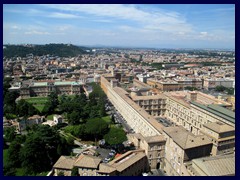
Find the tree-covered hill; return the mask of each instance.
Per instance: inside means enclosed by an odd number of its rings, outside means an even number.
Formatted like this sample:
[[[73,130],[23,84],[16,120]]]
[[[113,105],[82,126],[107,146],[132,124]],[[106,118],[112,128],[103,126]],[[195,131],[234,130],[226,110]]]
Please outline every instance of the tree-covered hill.
[[[3,53],[4,57],[10,58],[11,57],[24,57],[28,54],[34,54],[32,55],[37,56],[48,55],[46,54],[62,57],[70,57],[77,56],[82,54],[86,54],[89,52],[85,51],[88,49],[85,47],[79,47],[74,45],[62,44],[48,44],[44,45],[30,45],[26,46],[22,45],[4,45]]]

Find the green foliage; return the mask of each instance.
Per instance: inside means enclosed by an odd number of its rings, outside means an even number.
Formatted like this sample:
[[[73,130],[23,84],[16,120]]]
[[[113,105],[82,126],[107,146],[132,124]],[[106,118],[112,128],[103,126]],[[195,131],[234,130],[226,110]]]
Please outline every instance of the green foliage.
[[[76,137],[83,139],[86,139],[87,136],[85,124],[79,124],[81,125],[76,125],[68,126],[64,128],[64,132],[69,133]]]
[[[233,95],[234,93],[234,88],[229,88],[222,86],[216,86],[215,89],[216,91],[221,92],[222,92],[226,91],[228,95]]]
[[[151,63],[150,65],[154,68],[159,69],[157,70],[165,69],[162,67],[163,63]]]
[[[5,97],[6,93],[7,93],[9,88],[11,87],[10,83],[12,80],[12,78],[11,77],[7,77],[3,79],[3,90],[4,94],[3,97]]]
[[[76,111],[75,111],[71,112],[71,113],[67,115],[68,121],[69,124],[74,125],[79,124],[80,118],[81,118],[80,114]]]
[[[103,120],[99,118],[96,118],[92,119],[88,119],[86,123],[86,132],[90,135],[88,136],[93,136],[95,139],[96,140],[102,137],[108,130],[108,124]]]
[[[10,127],[5,129],[4,128],[4,133],[6,141],[11,142],[15,139],[16,135],[15,128],[14,127]]]
[[[8,150],[8,154],[7,158],[10,163],[11,161],[11,164],[15,167],[20,167],[21,163],[20,158],[20,153],[21,145],[18,141],[15,141],[11,142],[11,143]]]
[[[222,86],[216,86],[215,89],[216,91],[221,92],[225,91],[226,89],[226,87]]]
[[[65,57],[70,57],[68,56],[74,57],[72,56],[77,56],[80,54],[87,54],[84,47],[80,47],[72,45],[62,44],[48,44],[44,45],[35,45],[32,47],[27,47],[20,45],[5,45],[6,47],[3,51],[3,55],[8,58],[13,57],[19,56],[20,57],[24,57],[28,54],[32,54],[38,56],[46,55],[48,54],[56,56]]]
[[[67,144],[70,145],[74,145],[74,138],[72,136],[68,136],[66,139]]]
[[[22,99],[20,100],[19,100],[17,104],[16,109],[17,114],[21,117],[22,116],[31,116],[39,113],[35,107],[31,104],[26,101],[27,100]]]
[[[4,176],[15,176],[16,172],[16,168],[15,168],[9,163],[5,164],[4,164],[3,168],[3,172]]]
[[[19,93],[14,91],[15,92],[10,92],[7,90],[5,91],[4,92],[4,114],[5,116],[9,114],[15,114],[16,110],[16,104],[15,100],[19,97]]]
[[[74,166],[71,171],[71,176],[79,176],[78,169],[76,166]]]
[[[64,176],[64,172],[62,171],[61,171],[56,175],[59,176]]]
[[[189,86],[188,86],[183,89],[188,90],[192,91],[197,90],[197,88]]]
[[[228,95],[234,95],[234,88],[228,88],[227,91]]]
[[[108,144],[113,145],[120,144],[127,140],[126,134],[125,133],[123,129],[115,127],[111,127],[109,132],[104,136],[104,138]]]
[[[20,154],[21,159],[22,163],[22,167],[27,170],[27,172],[35,174],[43,171],[47,171],[51,169],[53,165],[60,156],[62,154],[57,154],[63,151],[65,146],[64,141],[62,141],[57,131],[50,127],[45,125],[39,125],[41,126],[37,126],[36,130],[27,135],[26,141],[21,149]],[[58,146],[62,146],[62,148],[60,147]]]

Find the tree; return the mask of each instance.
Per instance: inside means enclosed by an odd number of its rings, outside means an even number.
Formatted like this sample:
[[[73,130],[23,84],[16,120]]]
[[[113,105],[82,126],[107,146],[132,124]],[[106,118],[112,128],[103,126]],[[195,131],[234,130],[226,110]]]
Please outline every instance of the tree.
[[[54,91],[52,91],[49,95],[49,97],[48,95],[51,104],[55,107],[59,104],[58,97],[57,93]]]
[[[222,86],[216,86],[215,89],[216,91],[221,92],[225,91],[226,89],[226,87]]]
[[[100,117],[98,106],[92,106],[90,111],[89,116],[91,118]]]
[[[108,133],[104,136],[105,141],[109,144],[112,145],[120,144],[127,140],[126,134],[125,133],[123,129],[115,127],[112,127]]]
[[[49,126],[45,125],[38,125],[38,127],[34,131],[27,135],[26,141],[21,149],[20,154],[20,158],[22,162],[22,167],[28,172],[31,174],[35,174],[41,172],[50,170],[61,154],[57,154],[63,152],[65,146],[66,148],[66,144],[62,144],[65,142],[61,140],[59,133]]]
[[[3,97],[5,97],[6,93],[7,93],[9,88],[11,87],[10,83],[12,80],[12,78],[10,77],[6,77],[8,78],[4,78],[3,81],[3,90],[4,94]]]
[[[21,144],[19,142],[15,141],[11,142],[11,143],[8,150],[8,158],[7,156],[8,161],[10,161],[14,168],[15,167],[20,167],[21,163],[20,158],[20,154]]]
[[[15,139],[16,135],[15,128],[13,127],[9,127],[11,128],[4,129],[4,131],[5,139],[9,142],[11,142]]]
[[[74,132],[73,133],[75,134],[73,135],[82,139],[85,139],[86,135],[86,129],[85,124],[80,124],[82,125],[79,125],[74,128]]]
[[[34,106],[23,99],[22,99],[18,101],[16,109],[18,115],[21,116],[31,116],[38,113],[38,111]]]
[[[64,176],[64,172],[62,171],[61,171],[56,175],[59,176]]]
[[[12,162],[8,162],[8,163],[3,165],[3,172],[4,176],[15,176],[16,172],[16,168],[13,167],[11,163]]]
[[[49,170],[51,167],[51,163],[49,158],[46,152],[46,145],[42,139],[41,137],[36,134],[31,135],[33,136],[28,136],[26,141],[23,147],[20,152],[20,156],[22,163],[22,167],[31,174],[35,174],[40,172]]]
[[[108,124],[103,120],[99,118],[95,118],[93,119],[89,119],[86,123],[86,131],[89,135],[94,137],[95,138],[95,142],[101,137],[108,131]]]
[[[183,89],[188,90],[193,91],[198,89],[195,87],[188,86]]]
[[[74,166],[71,171],[71,176],[79,176],[78,169],[76,166]]]
[[[80,120],[80,116],[78,112],[74,111],[73,112],[67,115],[68,120],[69,124],[74,125],[79,124]]]
[[[18,99],[19,94],[20,93],[18,93],[14,91],[15,92],[10,92],[6,91],[5,93],[4,91],[4,115],[6,115],[8,113],[14,114],[16,110],[16,103],[15,101],[17,97]]]
[[[28,104],[28,115],[31,116],[32,116],[39,113],[37,109],[31,104]]]
[[[28,103],[23,99],[22,99],[18,101],[17,106],[17,114],[20,116],[28,115]]]

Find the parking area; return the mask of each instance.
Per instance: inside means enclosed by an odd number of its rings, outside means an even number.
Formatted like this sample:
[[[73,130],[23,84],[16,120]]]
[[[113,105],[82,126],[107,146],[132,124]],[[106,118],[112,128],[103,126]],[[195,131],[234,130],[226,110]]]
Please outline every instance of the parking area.
[[[174,125],[174,123],[169,120],[162,118],[158,117],[160,118],[156,118],[157,121],[166,127],[169,127]]]
[[[114,120],[116,124],[121,124],[126,133],[135,133],[133,129],[127,124],[127,122],[122,116],[115,108],[110,102],[106,103],[105,108],[109,113],[110,111],[112,112],[108,114],[112,114],[110,115],[114,116]]]
[[[98,148],[95,150],[99,153],[99,157],[102,158],[103,163],[107,163],[108,162],[114,158],[116,154],[116,151],[111,149]]]

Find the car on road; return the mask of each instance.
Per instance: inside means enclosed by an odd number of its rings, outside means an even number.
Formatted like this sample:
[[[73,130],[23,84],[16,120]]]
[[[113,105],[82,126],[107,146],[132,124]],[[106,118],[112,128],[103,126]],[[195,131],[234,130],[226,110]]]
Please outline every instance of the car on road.
[[[110,162],[109,161],[105,159],[101,162],[106,163]]]

